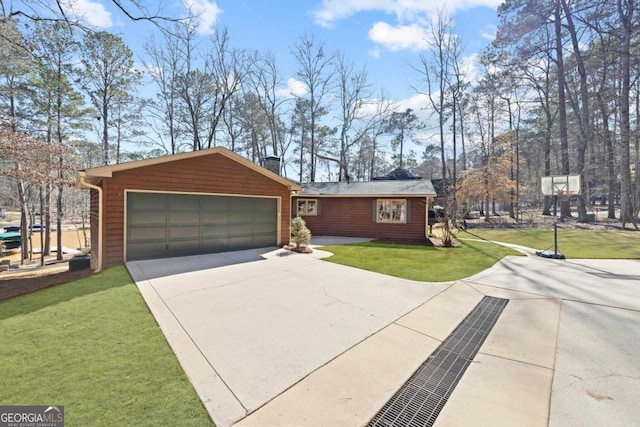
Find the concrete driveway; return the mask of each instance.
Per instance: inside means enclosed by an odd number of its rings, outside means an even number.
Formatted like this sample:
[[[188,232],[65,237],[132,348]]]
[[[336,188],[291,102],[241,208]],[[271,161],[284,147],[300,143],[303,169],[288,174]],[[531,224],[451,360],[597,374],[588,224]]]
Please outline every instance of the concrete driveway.
[[[311,373],[447,288],[448,284],[418,283],[325,262],[318,259],[328,254],[317,250],[311,255],[293,254],[283,250],[250,250],[229,253],[178,258],[130,262],[126,265],[169,342],[217,425],[229,425],[257,409]]]
[[[310,255],[288,255],[282,250],[252,251],[128,263],[129,270],[182,365],[217,425],[260,426],[306,425],[339,426],[366,424],[396,391],[486,294],[511,300],[436,421],[436,426],[482,425],[623,426],[635,424],[640,417],[640,339],[640,261],[580,260],[549,260],[532,256],[507,258],[474,277],[452,283],[417,283],[320,261],[322,250]]]
[[[549,426],[624,426],[637,425],[640,418],[640,340],[637,335],[640,330],[640,260],[547,260],[535,257],[507,257],[494,267],[464,281],[471,284],[489,286],[497,291],[501,289],[517,290],[532,295],[546,296],[561,301],[562,305],[558,326],[557,347],[551,396]],[[531,323],[528,332],[538,327],[535,321]]]

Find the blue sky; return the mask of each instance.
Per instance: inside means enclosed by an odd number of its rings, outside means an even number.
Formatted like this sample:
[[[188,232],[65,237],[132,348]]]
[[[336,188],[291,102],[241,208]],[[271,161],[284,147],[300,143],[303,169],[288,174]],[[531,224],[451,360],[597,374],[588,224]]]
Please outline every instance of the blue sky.
[[[294,85],[295,64],[290,51],[298,39],[305,32],[325,42],[329,50],[339,49],[357,66],[366,65],[371,82],[378,88],[382,88],[400,105],[417,109],[415,93],[410,87],[418,77],[408,64],[417,62],[417,51],[423,47],[429,32],[429,22],[439,8],[445,7],[453,17],[456,30],[462,37],[467,57],[472,58],[484,49],[494,36],[497,22],[496,9],[502,0],[159,0],[143,0],[149,9],[174,17],[183,16],[187,6],[201,15],[200,33],[206,38],[217,24],[228,28],[231,44],[235,47],[274,52],[286,80]],[[154,30],[148,23],[132,22],[116,9],[111,0],[61,0],[62,6],[74,12],[92,26],[121,35],[136,55],[137,62],[144,63],[142,46]],[[38,0],[44,4],[54,4],[54,0]]]
[[[228,28],[231,47],[274,53],[284,82],[280,92],[303,96],[295,79],[296,65],[291,50],[302,35],[306,33],[325,43],[328,51],[338,50],[358,68],[365,66],[376,97],[384,90],[387,100],[393,101],[397,112],[411,107],[423,122],[430,124],[413,139],[425,143],[439,144],[433,131],[435,116],[430,115],[428,99],[423,95],[418,95],[411,86],[419,83],[420,76],[410,65],[418,65],[418,55],[430,33],[429,24],[439,9],[445,8],[453,20],[456,32],[461,35],[469,74],[474,75],[473,62],[493,39],[498,21],[497,8],[503,0],[139,0],[150,12],[177,18],[186,16],[187,7],[199,14],[201,21],[198,29],[204,44],[217,25]],[[133,51],[138,68],[144,70],[146,66],[143,46],[158,29],[154,25],[143,21],[133,22],[117,9],[112,0],[58,0],[70,17],[74,16],[93,28],[119,34]],[[44,10],[57,7],[55,0],[4,0],[5,8]],[[141,87],[138,94],[143,97],[153,97],[152,87]],[[139,14],[129,0],[120,0],[134,15]],[[408,148],[420,152],[419,144]]]

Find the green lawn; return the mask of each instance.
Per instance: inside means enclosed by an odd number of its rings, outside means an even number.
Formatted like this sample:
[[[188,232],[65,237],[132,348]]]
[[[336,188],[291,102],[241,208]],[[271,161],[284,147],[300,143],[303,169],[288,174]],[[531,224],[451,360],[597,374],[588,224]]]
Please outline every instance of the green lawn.
[[[640,232],[615,230],[568,230],[558,229],[558,250],[568,258],[625,259],[640,259]],[[517,244],[540,250],[554,250],[553,229],[529,228],[531,229],[470,229],[466,232],[459,233],[457,238],[479,238]]]
[[[322,247],[322,249],[334,253],[327,261],[412,280],[436,282],[456,280],[470,276],[488,268],[506,255],[522,255],[505,247],[486,242],[466,241],[461,241],[461,246],[454,248],[440,248],[416,245],[404,245],[368,242],[354,244]]]
[[[213,425],[210,419],[125,268],[117,267],[80,280],[0,302],[0,405],[63,405],[65,409],[65,421],[67,426],[116,426],[120,425],[151,426],[165,425],[196,426]]]

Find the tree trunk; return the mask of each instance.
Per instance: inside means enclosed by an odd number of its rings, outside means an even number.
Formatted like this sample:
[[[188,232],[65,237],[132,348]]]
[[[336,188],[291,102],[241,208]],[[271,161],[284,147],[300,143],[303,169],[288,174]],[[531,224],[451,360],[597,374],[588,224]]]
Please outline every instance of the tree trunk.
[[[51,250],[51,235],[50,231],[51,221],[51,184],[46,184],[45,190],[45,194],[43,196],[43,201],[42,206],[40,211],[41,215],[41,224],[44,228],[43,244],[42,251],[43,255],[49,255]]]
[[[544,162],[544,176],[551,176],[551,151],[552,129],[552,118],[551,111],[547,108],[545,108],[546,120],[545,134],[543,150]],[[553,203],[552,196],[544,196],[544,200],[543,209],[542,215],[551,216],[551,208]]]
[[[620,114],[620,139],[621,181],[620,216],[622,227],[625,228],[626,223],[630,222],[637,226],[632,207],[632,197],[630,163],[630,104],[629,100],[630,92],[630,50],[631,38],[633,30],[633,14],[635,7],[635,0],[618,0],[617,5],[621,24],[623,28],[623,35],[622,44],[620,52],[620,60],[622,75],[621,89],[619,102]]]
[[[562,31],[561,18],[561,9],[560,0],[555,0],[554,15],[556,59],[558,80],[558,99],[561,160],[561,173],[567,176],[570,172],[569,165],[568,137],[565,86],[565,74],[563,58]],[[560,205],[561,217],[571,217],[570,201],[563,198]]]
[[[577,172],[580,176],[581,187],[584,188],[585,184],[584,178],[585,158],[585,154],[587,150],[587,146],[591,138],[591,130],[589,110],[589,99],[587,79],[587,75],[582,54],[580,49],[578,37],[569,6],[567,4],[566,0],[562,0],[563,9],[565,10],[567,25],[571,38],[574,51],[574,56],[578,71],[580,83],[580,105],[578,113],[578,124],[579,132],[578,139]],[[581,222],[586,222],[586,203],[582,192],[578,197],[578,220]]]
[[[108,114],[107,101],[103,98],[102,119],[102,127],[103,125],[102,133],[103,147],[104,155],[103,159],[104,165],[109,165],[109,153],[108,130]]]
[[[28,213],[26,195],[23,181],[18,178],[17,186],[18,190],[18,194],[20,202],[20,215],[21,249],[21,264],[24,264],[24,260],[29,258],[30,248],[28,236],[28,230],[27,215]]]
[[[634,217],[638,219],[638,212],[640,209],[640,143],[640,134],[637,130],[634,137],[635,155],[635,187],[633,209]],[[636,124],[640,123],[640,80],[636,80],[636,88],[635,92],[636,96],[635,100],[636,114]]]
[[[606,151],[607,171],[607,179],[608,219],[615,219],[615,189],[616,185],[615,164],[615,158],[613,141],[609,124],[609,112],[602,98],[601,92],[599,90],[596,94],[597,99],[602,118],[603,137]]]

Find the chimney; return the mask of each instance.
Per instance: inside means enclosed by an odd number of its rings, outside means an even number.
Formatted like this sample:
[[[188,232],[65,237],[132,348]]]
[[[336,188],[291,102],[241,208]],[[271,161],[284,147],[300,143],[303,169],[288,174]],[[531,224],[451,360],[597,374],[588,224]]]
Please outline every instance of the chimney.
[[[269,157],[265,157],[263,160],[263,167],[272,172],[276,174],[280,175],[280,157],[270,156]]]

